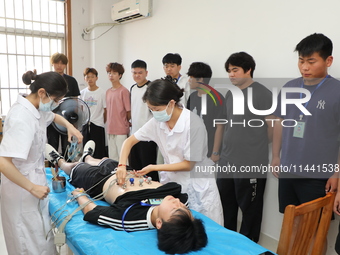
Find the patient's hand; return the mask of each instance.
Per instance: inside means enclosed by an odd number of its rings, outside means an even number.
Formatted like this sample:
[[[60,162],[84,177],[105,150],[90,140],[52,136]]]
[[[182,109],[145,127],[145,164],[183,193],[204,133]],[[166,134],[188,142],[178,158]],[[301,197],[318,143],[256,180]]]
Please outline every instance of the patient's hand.
[[[84,193],[85,192],[83,188],[78,188],[72,191],[72,195],[74,196],[80,193]]]

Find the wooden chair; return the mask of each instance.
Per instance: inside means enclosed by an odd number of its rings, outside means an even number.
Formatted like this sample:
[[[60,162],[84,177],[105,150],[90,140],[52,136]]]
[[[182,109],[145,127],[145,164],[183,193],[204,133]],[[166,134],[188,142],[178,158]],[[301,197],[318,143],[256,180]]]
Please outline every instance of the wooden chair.
[[[328,231],[332,215],[335,193],[328,193],[325,197],[319,198],[309,202],[296,206],[292,205],[288,205],[285,209],[281,232],[277,252],[278,255],[305,255],[309,254],[314,255],[321,255],[325,245]]]

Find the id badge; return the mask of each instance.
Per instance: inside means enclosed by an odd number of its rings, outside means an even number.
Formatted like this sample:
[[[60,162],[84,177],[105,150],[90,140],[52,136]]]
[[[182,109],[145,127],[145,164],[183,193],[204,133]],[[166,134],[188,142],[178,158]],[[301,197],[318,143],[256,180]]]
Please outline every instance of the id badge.
[[[302,138],[304,137],[305,123],[306,122],[298,121],[296,126],[294,128],[293,137]]]

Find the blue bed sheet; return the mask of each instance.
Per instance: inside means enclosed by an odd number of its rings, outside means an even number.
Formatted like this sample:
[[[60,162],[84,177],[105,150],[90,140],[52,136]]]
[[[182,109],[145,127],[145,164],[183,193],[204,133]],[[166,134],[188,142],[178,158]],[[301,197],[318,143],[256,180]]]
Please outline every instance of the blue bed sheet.
[[[121,255],[128,254],[147,254],[149,255],[166,254],[157,248],[157,243],[156,230],[151,230],[129,233],[115,230],[83,221],[83,213],[79,210],[66,225],[65,230],[67,240],[66,242],[75,255],[98,255],[117,254]],[[208,245],[200,251],[189,253],[195,255],[199,255],[203,254],[216,255],[226,254],[231,255],[259,255],[269,251],[263,247],[253,242],[241,234],[226,229],[200,213],[193,211],[194,216],[203,220],[208,237]],[[62,193],[55,193],[52,189],[50,168],[46,168],[48,183],[50,187],[51,191],[49,195],[49,210],[53,221],[57,217],[61,219],[73,211],[78,207],[78,203],[75,201],[60,209],[70,197],[70,193],[75,188],[67,181],[66,191]],[[96,204],[105,205],[109,205],[102,201],[96,201]],[[62,173],[59,174],[62,176],[68,177]]]

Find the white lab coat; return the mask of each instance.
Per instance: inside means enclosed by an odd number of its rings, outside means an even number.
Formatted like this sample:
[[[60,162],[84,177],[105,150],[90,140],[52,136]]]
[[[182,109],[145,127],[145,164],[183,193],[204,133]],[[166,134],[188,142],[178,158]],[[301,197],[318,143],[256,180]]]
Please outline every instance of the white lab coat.
[[[214,162],[207,158],[207,133],[203,122],[199,117],[184,107],[182,112],[174,128],[170,130],[165,122],[158,122],[153,118],[148,122],[134,134],[136,138],[141,141],[147,141],[152,140],[157,144],[164,158],[164,164],[170,164],[182,162],[185,160],[196,162],[194,168],[190,171],[159,171],[160,183],[176,182],[182,185],[182,191],[188,194],[190,208],[199,212],[209,217],[223,226],[223,211],[218,190],[215,179],[213,174],[205,173],[195,173],[196,166],[213,166]]]
[[[8,253],[10,255],[26,255],[30,254],[35,255],[47,255],[56,254],[53,236],[50,231],[47,241],[45,237],[50,228],[50,220],[48,208],[48,199],[40,200],[9,180],[2,173],[1,180],[1,212],[3,229]],[[17,101],[10,110],[5,120],[3,140],[0,145],[0,156],[5,157],[12,157],[14,164],[25,177],[35,184],[47,186],[46,175],[44,165],[44,155],[46,140],[46,128],[53,120],[55,115],[51,112],[47,113],[38,111],[28,100],[19,95]]]

